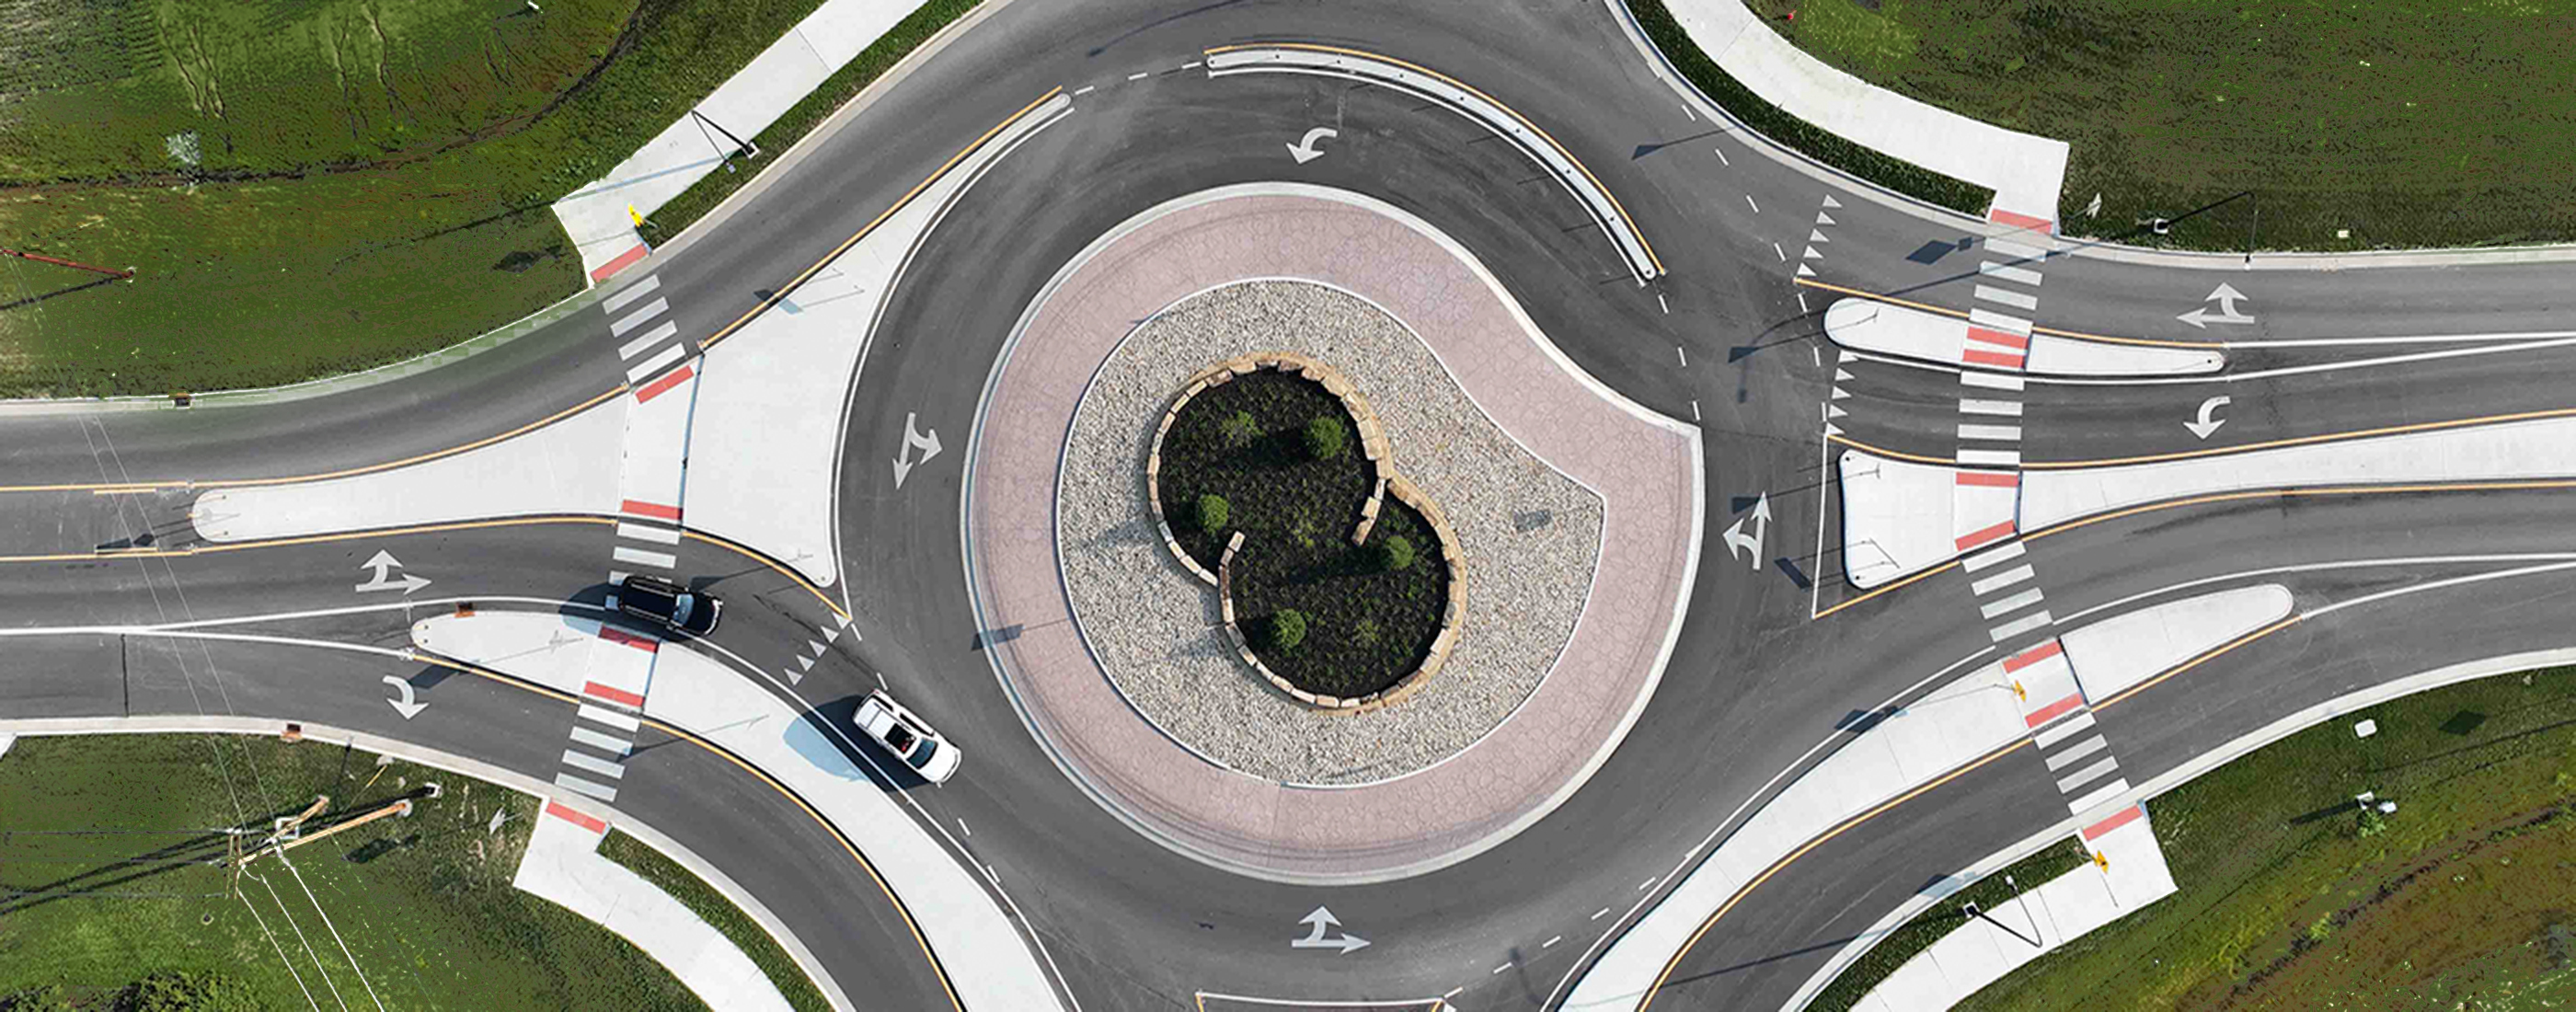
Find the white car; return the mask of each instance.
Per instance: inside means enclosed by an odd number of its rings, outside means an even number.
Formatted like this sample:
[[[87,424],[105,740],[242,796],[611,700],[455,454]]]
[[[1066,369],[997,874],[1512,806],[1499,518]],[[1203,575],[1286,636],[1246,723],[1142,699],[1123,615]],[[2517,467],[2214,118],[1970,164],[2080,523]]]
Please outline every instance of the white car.
[[[944,782],[954,774],[960,762],[959,750],[911,712],[893,701],[885,691],[873,691],[855,712],[854,723],[875,742],[932,783]]]

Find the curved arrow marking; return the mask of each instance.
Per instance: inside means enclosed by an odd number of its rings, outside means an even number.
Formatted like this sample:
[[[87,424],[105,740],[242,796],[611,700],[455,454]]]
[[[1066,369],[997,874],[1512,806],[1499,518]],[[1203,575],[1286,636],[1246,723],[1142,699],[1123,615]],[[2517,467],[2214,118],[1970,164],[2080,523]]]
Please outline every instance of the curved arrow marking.
[[[2230,396],[2221,395],[2208,398],[2199,407],[2196,420],[2184,422],[2185,427],[2193,433],[2197,439],[2205,440],[2225,423],[2226,419],[2214,418],[2214,412],[2219,408],[2227,405],[2232,402]]]
[[[1337,136],[1337,131],[1327,127],[1315,127],[1306,132],[1300,142],[1285,145],[1297,163],[1301,165],[1322,156],[1324,151],[1316,147],[1317,142],[1323,139]]]
[[[427,707],[428,703],[415,700],[414,688],[410,682],[398,676],[389,674],[382,677],[382,681],[393,685],[398,693],[398,698],[386,700],[405,720],[411,719]]]
[[[1320,906],[1299,921],[1309,926],[1310,930],[1306,936],[1290,940],[1291,948],[1337,948],[1341,955],[1372,944],[1366,940],[1345,932],[1336,937],[1327,937],[1328,929],[1340,926],[1339,922],[1326,907]]]
[[[1738,518],[1723,536],[1732,556],[1748,558],[1750,568],[1757,570],[1761,568],[1762,546],[1771,514],[1766,491],[1760,495],[1756,505],[1748,516]],[[1747,518],[1755,522],[1754,532],[1747,534],[1743,529]]]
[[[367,583],[354,585],[353,590],[359,592],[398,590],[407,595],[432,582],[430,579],[406,573],[395,579],[392,575],[392,570],[401,568],[402,564],[385,550],[380,550],[359,568],[373,570],[373,575]]]

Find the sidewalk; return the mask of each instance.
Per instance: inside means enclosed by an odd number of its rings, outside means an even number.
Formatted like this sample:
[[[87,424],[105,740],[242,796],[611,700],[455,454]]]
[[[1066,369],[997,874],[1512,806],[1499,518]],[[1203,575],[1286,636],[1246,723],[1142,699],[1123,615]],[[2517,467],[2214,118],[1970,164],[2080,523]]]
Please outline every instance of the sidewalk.
[[[681,903],[630,870],[596,852],[610,824],[550,800],[544,804],[512,884],[517,888],[555,903],[624,937],[668,970],[715,1012],[784,1012],[791,1007],[772,981],[738,948]]]
[[[2069,149],[2065,142],[2012,131],[1940,109],[1875,86],[1830,67],[1792,46],[1737,0],[1666,0],[1668,8],[1700,50],[1747,88],[1789,114],[1846,139],[1900,159],[1995,190],[1994,220],[2053,232]]]
[[[630,212],[647,215],[719,167],[738,151],[737,138],[745,144],[915,9],[917,0],[828,0],[692,109],[601,178],[558,200],[552,208],[578,249],[591,282],[595,284],[642,260],[649,252],[636,232]]]

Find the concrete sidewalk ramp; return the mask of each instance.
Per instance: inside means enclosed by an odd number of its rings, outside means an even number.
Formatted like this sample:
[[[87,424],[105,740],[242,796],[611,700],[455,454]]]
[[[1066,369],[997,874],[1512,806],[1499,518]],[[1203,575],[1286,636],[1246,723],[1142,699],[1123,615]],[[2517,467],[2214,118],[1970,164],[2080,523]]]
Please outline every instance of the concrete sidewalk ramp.
[[[1827,336],[1839,347],[1949,366],[2048,375],[2103,377],[2140,377],[2212,374],[2225,367],[2225,355],[2218,350],[2081,339],[2035,332],[2032,322],[1979,309],[1972,320],[1875,300],[1855,297],[1836,300],[1825,312]]]
[[[2198,656],[2289,615],[2294,607],[2291,592],[2277,583],[2209,593],[2121,614],[2061,634],[2060,640],[2086,699],[2098,703]]]

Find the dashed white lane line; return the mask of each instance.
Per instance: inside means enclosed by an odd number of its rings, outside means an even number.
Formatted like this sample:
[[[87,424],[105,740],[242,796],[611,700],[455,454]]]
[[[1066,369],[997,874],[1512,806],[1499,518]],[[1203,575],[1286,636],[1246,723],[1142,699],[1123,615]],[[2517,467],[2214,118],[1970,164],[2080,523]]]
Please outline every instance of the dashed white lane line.
[[[1712,151],[1720,160],[1722,166],[1731,167],[1731,164],[1723,153],[1722,149],[1713,148]]]
[[[669,545],[677,544],[681,536],[679,530],[625,522],[618,522],[615,529],[617,537]]]
[[[677,331],[676,322],[667,322],[622,345],[619,350],[620,360],[630,360],[660,342],[676,335]]]
[[[1774,246],[1775,254],[1781,262],[1786,262],[1787,259],[1783,248],[1776,241],[1771,244]]]
[[[1981,605],[1981,618],[1993,619],[2039,603],[2043,600],[2043,593],[2036,588],[2031,588],[1999,600]]]
[[[643,566],[650,566],[667,570],[675,568],[676,558],[674,554],[649,551],[625,546],[616,546],[611,556],[617,561]]]
[[[1085,86],[1073,92],[1074,97],[1084,95],[1096,90],[1097,86]]]
[[[1972,585],[1972,593],[1981,597],[1994,591],[2032,579],[2035,573],[2030,565],[2022,565],[2006,571],[1974,581]]]
[[[1959,403],[1962,414],[2011,417],[2020,417],[2023,412],[2023,405],[2017,401],[2011,401],[1962,398]]]
[[[1749,193],[1744,196],[1749,206],[1756,214],[1760,213],[1758,205]]]
[[[1507,962],[1496,967],[1489,971],[1489,975],[1497,975],[1509,969],[1512,964]]]
[[[661,283],[656,275],[649,275],[639,282],[605,299],[602,304],[605,312],[613,314],[639,299],[659,289]]]
[[[1191,61],[1182,65],[1180,69],[1185,70],[1198,68],[1203,66],[1203,61]]]
[[[1441,996],[1444,1001],[1455,996],[1464,990],[1463,986],[1453,987],[1450,991],[1446,992]]]
[[[577,726],[572,731],[570,737],[573,741],[607,752],[621,756],[629,755],[632,747],[631,742]]]
[[[1697,399],[1692,399],[1691,404],[1695,423],[1702,421],[1701,410]]]
[[[1127,76],[1128,81],[1140,80],[1150,75],[1149,72],[1138,72]]]
[[[2043,276],[2040,272],[2026,268],[2000,264],[1990,261],[1980,263],[1980,274],[2035,287],[2041,285]]]
[[[1997,425],[1962,423],[1957,426],[1957,437],[1964,440],[1975,440],[2009,442],[2018,442],[2021,438],[2021,427],[2016,425]]]
[[[1636,888],[1638,891],[1642,891],[1652,886],[1657,880],[1654,878],[1649,878],[1641,882]]]
[[[612,322],[610,330],[612,338],[621,337],[638,326],[666,312],[670,308],[667,299],[655,298],[652,302]]]
[[[1681,366],[1686,368],[1688,364],[1686,350],[1681,346],[1676,345],[1676,350]]]
[[[607,726],[618,728],[632,735],[640,730],[640,722],[634,717],[589,704],[583,703],[578,706],[577,714],[580,718]]]
[[[628,370],[630,383],[638,383],[676,361],[684,354],[684,348],[678,344],[671,344],[658,353]]]
[[[972,834],[971,830],[964,819],[961,816],[957,821],[964,835],[971,838]]]
[[[1552,937],[1541,945],[1543,950],[1549,948],[1562,941],[1562,935]]]
[[[1961,384],[1984,388],[2020,392],[2025,389],[2025,379],[2020,375],[1982,372],[1970,370],[1959,373]]]
[[[1596,921],[1610,912],[1611,908],[1603,907],[1588,919]]]

